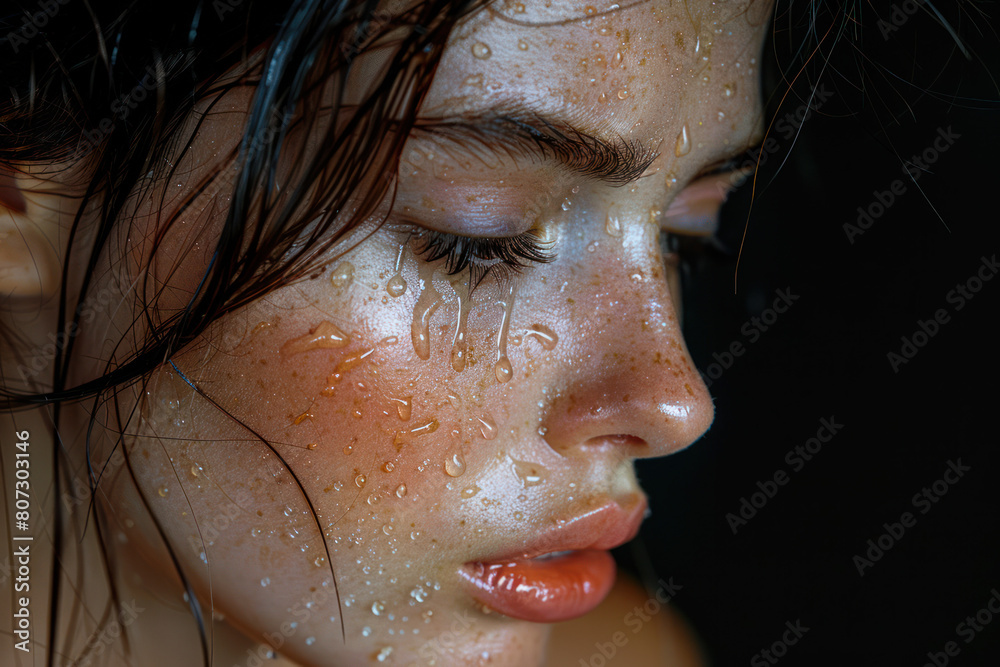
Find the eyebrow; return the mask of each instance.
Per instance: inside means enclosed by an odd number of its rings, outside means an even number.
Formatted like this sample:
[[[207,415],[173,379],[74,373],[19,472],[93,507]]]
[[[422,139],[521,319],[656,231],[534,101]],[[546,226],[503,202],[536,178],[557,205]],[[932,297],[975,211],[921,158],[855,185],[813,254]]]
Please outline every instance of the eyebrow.
[[[518,106],[441,118],[418,118],[413,128],[415,136],[426,135],[453,142],[475,155],[478,150],[486,149],[501,160],[505,155],[516,162],[519,157],[557,163],[569,171],[617,186],[628,184],[639,178],[660,153],[635,140],[626,140],[619,135],[609,138],[597,136],[576,127],[569,122]]]

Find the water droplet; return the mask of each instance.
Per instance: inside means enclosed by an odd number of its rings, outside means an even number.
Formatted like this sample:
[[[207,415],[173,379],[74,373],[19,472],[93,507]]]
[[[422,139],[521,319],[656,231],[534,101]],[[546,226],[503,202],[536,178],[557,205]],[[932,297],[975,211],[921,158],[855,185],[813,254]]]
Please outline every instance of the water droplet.
[[[457,372],[463,371],[466,365],[467,350],[468,346],[466,335],[467,320],[471,305],[470,300],[470,288],[468,279],[460,278],[450,283],[457,296],[459,309],[451,353],[451,362],[453,370]]]
[[[387,282],[386,291],[391,297],[396,298],[404,294],[407,288],[407,282],[402,276],[402,268],[404,255],[406,247],[405,245],[401,245],[398,252],[395,267],[395,273],[391,279]]]
[[[375,601],[372,605],[371,610],[374,615],[379,616],[384,612],[385,606],[383,602],[379,601]]]
[[[606,217],[605,226],[605,230],[608,235],[617,238],[621,237],[623,232],[621,222],[616,211],[609,211]]]
[[[366,483],[366,476],[363,474],[358,474],[355,478],[355,483],[358,488],[363,488]]]
[[[334,287],[338,289],[342,289],[350,284],[353,280],[355,268],[349,261],[344,261],[337,266],[333,271],[331,275],[331,282]]]
[[[411,540],[417,540],[420,536],[421,535],[420,531],[415,530],[410,533]]]
[[[395,298],[404,294],[407,288],[407,284],[405,280],[401,275],[397,274],[390,279],[387,284],[386,289],[389,295]]]
[[[382,532],[387,536],[391,534],[393,530],[393,526],[390,524],[384,524],[382,527]]]
[[[338,481],[336,481],[333,485],[333,489],[336,491],[340,491],[343,487],[343,486],[342,482]]]
[[[346,444],[343,449],[343,453],[346,455],[351,455],[353,452],[353,444]]]
[[[428,597],[428,593],[423,587],[419,585],[412,589],[409,594],[416,602],[421,603],[425,601]]]
[[[473,497],[479,493],[482,489],[477,485],[472,485],[462,490],[461,495],[463,499],[468,499]]]
[[[525,11],[525,7],[523,3],[515,3],[514,6],[514,12],[517,13],[524,13]]]
[[[397,432],[394,437],[393,442],[397,449],[397,451],[401,450],[404,445],[410,442],[415,438],[435,432],[439,428],[440,424],[435,418],[430,420],[411,429]]]
[[[382,468],[384,472],[389,473],[393,471],[394,469],[394,464],[390,461],[388,461],[383,464]]]
[[[675,148],[675,156],[680,157],[687,155],[691,149],[691,142],[687,125],[685,123],[682,127],[680,132],[677,137]]]
[[[395,405],[398,418],[402,421],[407,421],[410,419],[412,411],[412,399],[411,395],[406,397],[400,398],[391,397],[390,399]]]
[[[313,450],[317,449],[318,445],[318,443],[310,443],[306,446],[309,450]]]
[[[547,351],[554,350],[558,343],[558,335],[548,326],[541,324],[532,324],[530,328],[525,331],[523,335],[532,337]]]
[[[572,207],[572,202],[569,198],[565,198],[561,205],[561,209],[564,211],[569,211]]]
[[[259,536],[262,532],[260,528],[255,527],[251,529],[251,534],[254,538],[255,537]]]
[[[503,383],[509,381],[513,374],[513,369],[509,360],[506,356],[502,356],[495,364],[494,369],[496,378],[498,382]]]
[[[362,634],[365,638],[366,637],[370,636],[372,631],[370,627],[365,626],[362,630]]]
[[[389,646],[385,646],[378,651],[375,657],[380,662],[384,662],[390,657],[393,652],[393,647]]]
[[[265,577],[261,579],[260,583],[262,587],[266,587],[271,583],[269,577]]]
[[[543,466],[537,463],[525,461],[521,461],[510,457],[512,464],[512,469],[521,481],[524,488],[542,484],[546,479],[549,471]]]
[[[314,637],[309,636],[305,641],[306,645],[312,645],[316,642],[315,637]]]
[[[162,486],[163,487],[159,487],[158,492],[159,496],[165,498],[169,495],[169,491],[168,487]]]
[[[472,53],[475,58],[482,60],[488,59],[491,55],[491,49],[484,43],[480,42],[472,45]]]
[[[723,85],[723,89],[725,97],[731,97],[735,94],[736,84],[734,83],[728,83]]]
[[[623,100],[625,100],[629,95],[629,91],[625,89],[621,89],[617,91],[617,95],[618,99]]]
[[[484,414],[478,418],[480,426],[480,433],[485,440],[491,440],[495,438],[498,432],[498,428],[496,423],[492,417],[488,414]]]
[[[445,460],[444,467],[446,474],[452,477],[458,477],[464,474],[466,470],[466,463],[461,452],[454,452]]]
[[[469,75],[464,81],[464,85],[472,87],[482,87],[483,82],[483,78],[482,74],[477,74]]]
[[[529,47],[527,43],[523,40],[519,40],[518,44],[518,48],[523,51],[527,51]]]
[[[314,559],[313,564],[317,567],[323,567],[327,559],[323,556],[318,556]]]
[[[284,355],[293,355],[316,349],[331,349],[345,347],[350,341],[349,336],[333,323],[324,321],[308,334],[288,341],[282,346],[280,351]]]
[[[441,303],[441,296],[432,285],[434,266],[427,263],[421,263],[419,269],[421,291],[414,308],[411,329],[411,337],[415,352],[419,358],[426,360],[430,358],[430,343],[429,326],[432,315]]]
[[[203,469],[200,464],[195,463],[191,466],[190,471],[191,475],[196,478],[199,477]]]
[[[523,512],[519,511],[515,511],[513,514],[514,519],[518,521],[519,521],[523,520],[524,516]]]
[[[508,288],[508,293],[505,299],[499,303],[504,307],[503,316],[497,340],[497,360],[494,367],[494,373],[498,382],[503,383],[509,381],[513,375],[513,369],[507,357],[507,342],[515,295],[515,284],[512,280]]]
[[[396,497],[401,499],[405,497],[407,493],[407,488],[405,484],[401,484],[396,488],[395,493]]]
[[[591,253],[595,252],[599,246],[599,242],[595,241],[590,243],[587,247],[587,251]]]

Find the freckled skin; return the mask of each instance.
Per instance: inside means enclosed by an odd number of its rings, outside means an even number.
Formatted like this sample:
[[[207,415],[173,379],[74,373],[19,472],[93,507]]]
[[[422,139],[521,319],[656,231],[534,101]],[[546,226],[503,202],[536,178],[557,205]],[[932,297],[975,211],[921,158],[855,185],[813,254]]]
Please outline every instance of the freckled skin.
[[[548,627],[484,612],[459,586],[458,567],[524,545],[553,523],[639,492],[633,469],[634,458],[667,455],[696,441],[713,420],[712,402],[686,350],[660,248],[657,215],[699,170],[753,141],[761,125],[755,68],[768,4],[689,2],[643,2],[605,16],[540,28],[521,25],[585,16],[586,2],[525,2],[523,14],[504,4],[473,16],[455,31],[423,110],[429,116],[479,110],[519,100],[594,132],[641,141],[661,153],[643,177],[628,186],[609,185],[533,161],[482,161],[416,144],[413,150],[434,155],[401,175],[399,199],[410,219],[460,232],[463,219],[477,221],[492,234],[519,234],[520,212],[532,209],[529,224],[551,243],[557,259],[517,274],[506,351],[514,374],[498,383],[494,368],[507,285],[488,277],[470,296],[465,370],[452,369],[452,344],[459,312],[458,294],[439,265],[431,281],[443,300],[429,320],[430,359],[420,359],[411,340],[411,325],[421,293],[421,259],[406,251],[401,266],[406,292],[391,297],[385,287],[395,274],[401,236],[385,229],[299,285],[281,288],[226,318],[172,360],[217,406],[196,395],[169,363],[159,367],[145,397],[121,399],[138,405],[127,430],[137,478],[203,601],[211,597],[230,623],[257,643],[289,621],[298,622],[280,653],[303,665],[363,664],[389,647],[394,665],[435,657],[440,665],[472,664],[485,651],[496,666],[540,664]],[[135,523],[129,543],[167,573],[171,569],[136,495],[119,473],[106,501]],[[177,289],[176,308],[207,260],[204,243],[187,256],[196,233],[174,241],[181,269],[161,279]],[[80,361],[74,377],[93,375],[118,338],[114,327],[81,335],[81,344],[96,360]],[[349,336],[348,344],[301,350],[299,342],[328,322]],[[234,141],[241,128],[222,118],[205,129]],[[526,332],[538,324],[557,334],[552,350]],[[345,259],[354,266],[353,279],[330,280]],[[297,615],[291,610],[318,591],[326,598]],[[526,486],[517,462],[545,472]],[[465,471],[453,477],[445,466],[458,453]],[[678,157],[677,139],[685,126],[691,148]],[[191,223],[211,230],[211,210]],[[343,618],[332,589],[331,564],[341,598]],[[195,170],[212,162],[207,148]],[[607,230],[612,208],[619,223]]]

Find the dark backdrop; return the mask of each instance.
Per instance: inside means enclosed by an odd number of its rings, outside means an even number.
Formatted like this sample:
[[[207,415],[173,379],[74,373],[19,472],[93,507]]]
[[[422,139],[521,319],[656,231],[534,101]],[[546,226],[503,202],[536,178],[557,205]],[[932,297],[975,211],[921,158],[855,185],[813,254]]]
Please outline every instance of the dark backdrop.
[[[712,248],[693,260],[685,285],[687,340],[699,369],[709,377],[718,415],[710,432],[692,448],[666,459],[639,462],[639,474],[655,511],[642,530],[644,552],[626,548],[617,553],[624,565],[682,586],[672,602],[693,621],[715,665],[935,665],[993,665],[1000,654],[1000,617],[986,606],[1000,586],[1000,486],[996,480],[1000,408],[997,309],[1000,299],[1000,274],[968,299],[953,291],[959,284],[974,290],[983,259],[1000,256],[997,168],[996,36],[988,18],[952,15],[973,53],[967,61],[941,27],[920,13],[884,38],[870,16],[860,51],[845,36],[821,79],[834,94],[805,122],[795,144],[776,133],[781,148],[762,165],[734,293],[735,256]],[[726,205],[719,249],[735,249],[750,211],[750,187],[744,185]],[[817,58],[780,108],[770,103],[779,118],[798,107],[824,64]],[[824,418],[841,426],[809,460],[785,457],[817,434]],[[788,622],[809,630],[771,662],[760,652],[781,641]],[[776,86],[776,60],[788,61],[792,41],[783,34],[767,57],[772,91]],[[930,149],[937,152],[915,184],[905,175],[903,161]],[[780,289],[797,297],[782,315],[767,314]],[[858,206],[876,214],[867,228],[849,236],[843,224],[858,224]],[[749,520],[739,516],[743,500],[760,505]],[[723,368],[732,343],[740,342],[743,352]],[[959,626],[978,613],[988,624]],[[774,322],[764,331],[753,323],[753,316]],[[933,147],[938,136],[950,137],[945,151]],[[905,363],[890,363],[889,352],[900,354]],[[942,308],[944,323],[928,324]],[[916,497],[927,487],[935,499]],[[777,475],[787,483],[767,485]]]

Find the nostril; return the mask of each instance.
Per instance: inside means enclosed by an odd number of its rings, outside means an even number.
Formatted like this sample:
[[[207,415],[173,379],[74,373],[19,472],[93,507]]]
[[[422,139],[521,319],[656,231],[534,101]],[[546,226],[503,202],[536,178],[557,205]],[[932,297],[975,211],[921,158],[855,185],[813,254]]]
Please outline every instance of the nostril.
[[[589,452],[593,452],[607,450],[613,450],[619,453],[627,453],[634,456],[642,456],[642,452],[648,449],[649,446],[645,439],[627,434],[609,434],[599,436],[591,437],[583,443],[583,448]]]

